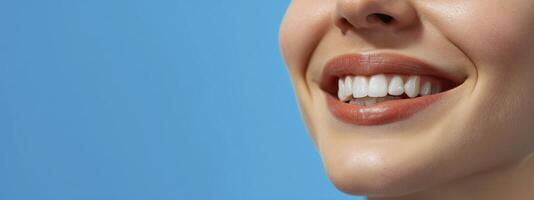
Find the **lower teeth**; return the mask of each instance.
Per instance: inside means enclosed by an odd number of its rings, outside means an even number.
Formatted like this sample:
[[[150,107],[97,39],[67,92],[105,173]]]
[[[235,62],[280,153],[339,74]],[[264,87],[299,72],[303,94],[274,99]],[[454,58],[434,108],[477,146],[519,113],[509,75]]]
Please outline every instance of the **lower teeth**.
[[[383,97],[367,97],[351,99],[348,103],[350,104],[362,106],[369,106],[386,101],[392,100],[396,100],[403,99],[399,96],[387,96]]]

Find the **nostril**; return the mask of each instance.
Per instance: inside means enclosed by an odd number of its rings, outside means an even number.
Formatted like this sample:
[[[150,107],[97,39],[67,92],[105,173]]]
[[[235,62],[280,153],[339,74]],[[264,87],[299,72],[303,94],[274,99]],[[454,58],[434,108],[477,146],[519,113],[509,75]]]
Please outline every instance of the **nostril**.
[[[339,18],[335,23],[337,27],[341,30],[342,33],[345,33],[351,26],[352,28],[352,24],[345,18]]]
[[[338,25],[341,27],[345,28],[352,25],[351,24],[346,18],[341,18],[341,19],[337,21]]]
[[[379,13],[375,13],[368,16],[368,21],[372,22],[375,21],[379,21],[385,24],[391,24],[394,20],[395,19],[391,16],[386,14]]]

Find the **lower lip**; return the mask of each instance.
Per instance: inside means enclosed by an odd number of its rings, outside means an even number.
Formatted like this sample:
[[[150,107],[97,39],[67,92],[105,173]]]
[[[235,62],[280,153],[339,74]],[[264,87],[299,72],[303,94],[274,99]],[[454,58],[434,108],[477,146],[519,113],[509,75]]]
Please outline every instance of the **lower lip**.
[[[403,120],[422,110],[438,100],[442,97],[444,93],[440,93],[432,95],[408,99],[386,101],[370,106],[362,106],[354,105],[342,102],[330,94],[326,92],[326,99],[330,111],[335,117],[344,122],[356,125],[381,125],[395,122]]]

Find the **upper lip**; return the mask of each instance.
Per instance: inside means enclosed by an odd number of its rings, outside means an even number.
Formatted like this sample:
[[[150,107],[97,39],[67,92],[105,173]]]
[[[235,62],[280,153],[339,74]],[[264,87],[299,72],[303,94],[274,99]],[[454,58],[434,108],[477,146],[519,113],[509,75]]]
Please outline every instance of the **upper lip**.
[[[337,79],[347,76],[361,75],[368,76],[379,74],[395,74],[408,75],[431,76],[447,81],[452,85],[459,85],[465,80],[464,76],[456,74],[448,73],[435,66],[415,58],[409,56],[393,53],[361,53],[357,54],[347,54],[336,57],[327,62],[322,74],[321,83],[321,88],[331,93],[336,93]]]

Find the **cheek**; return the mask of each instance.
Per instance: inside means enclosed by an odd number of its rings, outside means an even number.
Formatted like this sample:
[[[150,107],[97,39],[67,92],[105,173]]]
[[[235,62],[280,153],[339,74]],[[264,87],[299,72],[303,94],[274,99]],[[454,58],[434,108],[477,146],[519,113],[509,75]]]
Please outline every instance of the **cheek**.
[[[462,105],[462,114],[449,126],[454,127],[461,123],[463,129],[454,134],[455,142],[462,141],[462,143],[454,143],[454,149],[464,149],[457,154],[464,155],[465,163],[469,163],[473,169],[492,166],[520,159],[534,151],[534,134],[530,133],[534,126],[531,121],[534,116],[534,105],[531,100],[534,96],[534,84],[530,83],[534,73],[534,11],[534,1],[526,0],[513,0],[507,1],[487,0],[462,1],[458,0],[446,1],[434,5],[426,15],[442,30],[444,35],[469,57],[476,67],[477,75],[473,90]]]
[[[528,0],[511,0],[507,1],[495,0],[486,0],[484,1],[450,1],[458,5],[447,4],[448,9],[454,8],[453,11],[445,9],[441,11],[441,17],[448,20],[442,22],[443,28],[447,30],[444,34],[464,52],[472,61],[475,65],[478,73],[477,82],[472,96],[476,98],[473,107],[479,109],[474,113],[485,114],[480,118],[485,118],[510,129],[506,130],[516,130],[512,127],[503,125],[524,121],[534,114],[534,105],[530,103],[533,94],[534,84],[529,83],[534,72],[534,15],[534,1]]]
[[[287,11],[280,29],[280,44],[283,56],[287,64],[291,71],[296,69],[303,73],[306,67],[308,58],[311,54],[328,28],[324,28],[329,25],[332,6],[335,6],[334,1],[314,0],[296,0],[292,2]]]
[[[534,1],[526,0],[511,0],[507,1],[497,0],[485,0],[463,1],[458,0],[448,1],[435,0],[439,3],[428,3],[430,8],[428,13],[429,17],[436,16],[436,22],[446,36],[466,54],[467,54],[478,67],[491,66],[497,66],[514,63],[518,59],[524,58],[527,52],[533,53],[534,45],[534,11]]]
[[[534,128],[529,121],[534,115],[534,104],[530,103],[534,97],[534,84],[530,84],[534,71],[534,20],[534,1],[528,0],[475,0],[471,1],[455,0],[434,0],[428,5],[426,16],[442,30],[443,34],[471,59],[475,66],[477,71],[476,81],[469,102],[465,102],[465,108],[468,118],[462,118],[464,122],[471,122],[465,127],[483,127],[466,132],[479,133],[481,141],[489,141],[493,139],[492,143],[497,145],[507,143],[511,146],[514,142],[525,145],[529,150],[534,143],[533,134],[529,134],[527,130]]]

